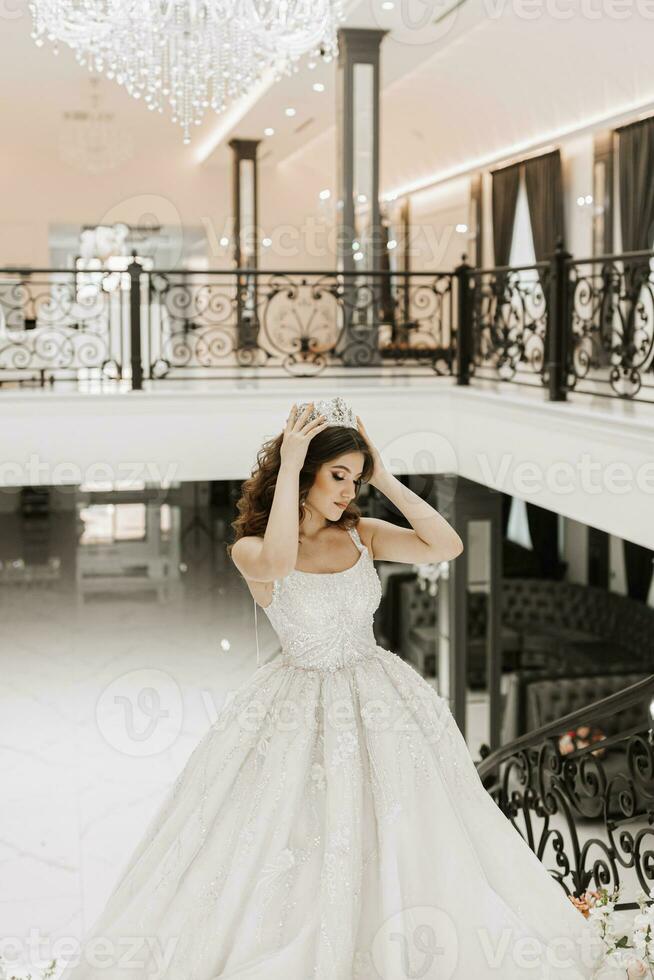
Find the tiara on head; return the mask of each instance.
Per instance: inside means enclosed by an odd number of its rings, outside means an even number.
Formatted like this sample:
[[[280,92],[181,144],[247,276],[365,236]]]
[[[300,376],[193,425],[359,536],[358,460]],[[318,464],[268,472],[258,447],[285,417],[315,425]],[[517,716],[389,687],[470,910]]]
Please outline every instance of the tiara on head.
[[[340,395],[330,399],[323,399],[314,402],[314,407],[307,417],[306,421],[310,421],[323,414],[327,423],[331,426],[336,426],[351,427],[358,430],[358,425],[355,413]],[[298,407],[298,417],[310,403],[308,402],[302,402]]]

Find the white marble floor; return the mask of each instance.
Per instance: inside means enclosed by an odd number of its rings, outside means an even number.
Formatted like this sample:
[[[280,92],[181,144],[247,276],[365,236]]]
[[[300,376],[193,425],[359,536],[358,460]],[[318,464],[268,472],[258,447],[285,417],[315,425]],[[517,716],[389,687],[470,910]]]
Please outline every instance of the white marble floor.
[[[164,562],[165,578],[146,547],[131,546],[127,557],[120,551],[125,542],[107,542],[104,554],[99,543],[73,542],[74,561],[66,548],[60,577],[39,582],[39,562],[20,567],[13,516],[4,515],[0,527],[2,574],[0,578],[0,863],[0,918],[3,938],[16,937],[21,944],[31,929],[53,937],[80,937],[97,915],[123,863],[178,772],[228,696],[256,667],[253,603],[219,541],[212,547],[201,532],[187,535],[180,560]],[[261,653],[265,660],[276,651],[276,637],[264,614],[258,617]],[[147,590],[138,564],[153,571],[154,588]],[[51,524],[65,523],[67,515],[53,516]],[[25,570],[31,568],[36,581],[25,581]]]

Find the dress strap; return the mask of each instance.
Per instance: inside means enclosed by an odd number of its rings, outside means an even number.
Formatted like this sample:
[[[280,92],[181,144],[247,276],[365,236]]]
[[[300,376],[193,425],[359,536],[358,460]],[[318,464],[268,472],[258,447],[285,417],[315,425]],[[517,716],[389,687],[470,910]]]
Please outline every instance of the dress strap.
[[[256,640],[257,660],[257,668],[260,664],[260,654],[258,637],[257,618],[257,603],[253,596],[254,608],[255,636]]]
[[[354,541],[359,551],[363,551],[364,546],[356,527],[348,528],[348,532]]]

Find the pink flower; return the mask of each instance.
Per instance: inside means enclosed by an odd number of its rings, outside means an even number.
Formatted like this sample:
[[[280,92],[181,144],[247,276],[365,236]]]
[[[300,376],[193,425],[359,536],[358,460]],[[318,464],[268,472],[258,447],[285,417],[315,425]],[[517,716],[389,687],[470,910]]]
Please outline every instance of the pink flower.
[[[649,970],[644,961],[636,957],[630,957],[625,964],[627,973],[628,980],[637,980],[637,978],[642,978],[648,975]]]

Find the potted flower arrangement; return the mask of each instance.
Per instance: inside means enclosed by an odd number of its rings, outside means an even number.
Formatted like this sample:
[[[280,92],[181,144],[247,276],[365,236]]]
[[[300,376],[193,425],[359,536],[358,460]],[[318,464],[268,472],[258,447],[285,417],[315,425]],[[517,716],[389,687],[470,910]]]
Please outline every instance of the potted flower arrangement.
[[[627,933],[618,921],[618,914],[615,907],[619,897],[619,888],[610,894],[606,888],[588,892],[580,897],[569,896],[576,908],[588,919],[599,942],[599,954],[594,975],[599,978],[607,967],[613,968],[612,976],[622,975],[629,980],[654,980],[654,906],[649,903],[649,896],[643,893],[638,896],[639,911],[634,917]]]
[[[566,732],[559,738],[559,751],[561,755],[566,755],[572,752],[589,746],[594,743],[603,741],[606,737],[600,728],[584,725]],[[592,755],[600,757],[605,754],[605,748],[599,748],[592,751]]]
[[[10,970],[5,959],[0,956],[0,980],[33,980],[33,974],[30,972],[23,974],[16,974]],[[56,959],[53,959],[46,968],[38,971],[38,976],[44,980],[51,980],[55,973],[56,967]]]

